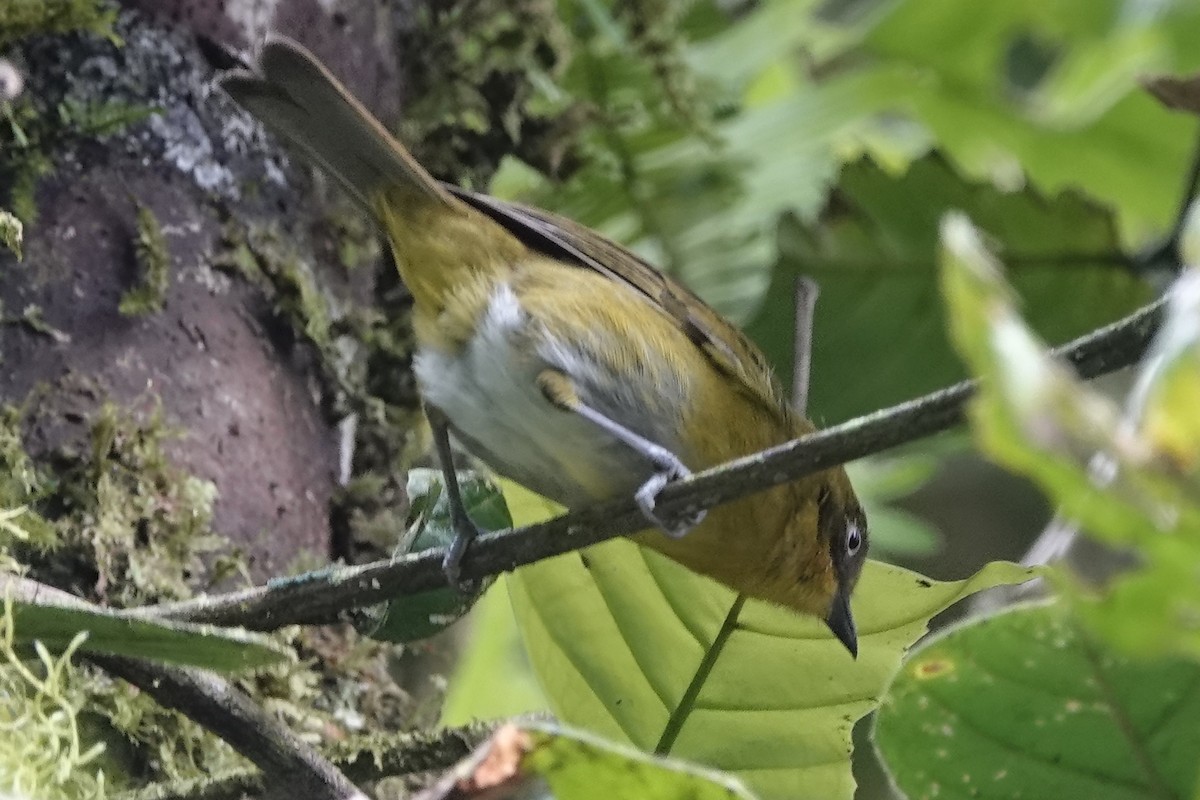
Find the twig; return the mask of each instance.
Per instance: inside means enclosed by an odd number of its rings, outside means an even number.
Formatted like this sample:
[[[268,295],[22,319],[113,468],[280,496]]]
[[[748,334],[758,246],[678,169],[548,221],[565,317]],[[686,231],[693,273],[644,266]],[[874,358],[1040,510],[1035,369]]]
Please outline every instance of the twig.
[[[368,800],[366,795],[317,751],[302,741],[233,685],[212,673],[190,668],[173,667],[122,657],[91,654],[87,660],[136,686],[163,705],[177,710],[222,739],[262,770],[264,783],[272,789],[272,794],[332,800]]]
[[[361,783],[376,781],[384,777],[446,771],[467,756],[492,731],[492,726],[477,723],[464,727],[353,737],[343,742],[334,743],[329,754],[330,761],[354,781]],[[264,776],[260,771],[247,769],[203,779],[156,783],[117,795],[113,800],[236,800],[248,796],[264,795]]]
[[[806,276],[800,276],[795,279],[793,291],[794,297],[793,364],[792,402],[793,410],[801,416],[807,416],[811,366],[814,315],[819,292],[818,284]]]
[[[965,403],[976,389],[974,381],[965,381],[913,400],[870,414],[706,471],[667,487],[658,503],[668,515],[691,513],[946,430],[963,420]],[[291,624],[328,622],[347,610],[446,585],[439,550],[351,567],[339,567],[220,596],[203,597],[175,604],[134,609],[131,613],[269,630]],[[462,562],[462,578],[475,579],[644,529],[645,519],[632,500],[618,500],[574,512],[547,522],[483,535],[473,543]],[[1132,364],[1142,355],[1159,323],[1164,302],[1161,298],[1120,321],[1079,338],[1054,352],[1072,363],[1083,378],[1092,378]]]

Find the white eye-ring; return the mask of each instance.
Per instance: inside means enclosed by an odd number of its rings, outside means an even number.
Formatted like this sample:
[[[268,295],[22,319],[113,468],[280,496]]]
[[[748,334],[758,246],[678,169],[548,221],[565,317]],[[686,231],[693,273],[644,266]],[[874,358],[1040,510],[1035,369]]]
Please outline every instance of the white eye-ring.
[[[862,538],[858,525],[852,524],[847,528],[846,539],[846,551],[849,556],[854,556],[860,548],[862,543]]]

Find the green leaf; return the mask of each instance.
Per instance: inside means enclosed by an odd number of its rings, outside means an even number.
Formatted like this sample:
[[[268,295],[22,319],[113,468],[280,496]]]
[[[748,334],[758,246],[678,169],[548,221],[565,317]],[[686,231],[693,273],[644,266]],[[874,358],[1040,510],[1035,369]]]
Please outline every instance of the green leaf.
[[[378,641],[409,642],[427,638],[447,628],[467,613],[487,587],[486,582],[467,592],[451,586],[399,597],[389,602],[382,618],[367,634]],[[396,555],[449,547],[457,535],[452,524],[449,499],[444,489],[441,472],[433,469],[412,469],[408,475],[407,493],[411,503],[410,516],[414,521],[396,551]],[[483,532],[511,527],[511,520],[502,494],[488,479],[474,472],[460,470],[457,474],[462,499],[469,516]]]
[[[562,720],[647,751],[661,751],[734,773],[764,797],[851,797],[854,784],[849,765],[850,732],[854,722],[876,706],[905,649],[925,631],[928,618],[969,594],[987,587],[1026,580],[1032,573],[1013,564],[993,563],[969,580],[942,583],[878,562],[868,562],[852,604],[859,628],[860,654],[854,662],[821,621],[755,602],[747,602],[704,677],[699,677],[702,663],[736,602],[732,592],[626,540],[614,541],[521,568],[509,580],[510,593],[529,656],[554,711]],[[503,485],[516,521],[522,525],[554,512],[548,503],[507,483]],[[691,685],[695,696],[684,701]]]
[[[951,215],[942,226],[945,249],[942,273],[952,335],[966,362],[984,383],[970,410],[976,436],[995,460],[1036,480],[1061,506],[1064,513],[1094,533],[1120,544],[1152,543],[1156,538],[1153,528],[1194,527],[1199,521],[1179,486],[1161,468],[1145,462],[1147,453],[1140,442],[1118,434],[1121,414],[1113,402],[1083,385],[1068,366],[1051,358],[1044,344],[1025,327],[1015,309],[1012,295],[1000,272],[1000,266],[985,250],[977,232],[961,216]],[[1120,475],[1115,483],[1101,486],[1087,471],[1093,455],[1103,452],[1113,459]]]
[[[629,748],[620,747],[595,737],[554,727],[529,725],[525,728],[533,747],[525,756],[522,767],[545,778],[556,800],[606,800],[610,798],[653,798],[657,800],[726,800],[730,798],[753,799],[753,795],[737,780],[672,759],[652,758]]]
[[[1125,241],[1135,242],[1168,226],[1175,210],[1179,179],[1193,145],[1194,127],[1183,115],[1172,115],[1143,93],[1137,78],[1152,69],[1188,73],[1200,66],[1193,36],[1200,19],[1200,6],[1190,1],[1158,3],[1153,13],[1134,13],[1119,0],[1068,0],[1052,3],[1024,0],[1002,3],[945,3],[940,0],[910,0],[885,4],[886,12],[871,16],[854,30],[861,37],[839,54],[844,62],[856,65],[830,83],[848,82],[858,89],[870,83],[881,128],[898,113],[923,124],[959,168],[972,177],[1014,187],[1027,180],[1048,193],[1075,188],[1114,206]]]
[[[1148,298],[1149,289],[1121,265],[1124,261],[1109,213],[1071,192],[1048,198],[1032,190],[1009,192],[964,180],[942,159],[933,155],[917,162],[900,178],[890,176],[867,160],[844,169],[837,197],[821,221],[807,225],[792,222],[781,231],[782,263],[773,277],[767,302],[747,329],[786,379],[791,370],[792,284],[797,274],[811,275],[821,287],[815,315],[809,407],[821,420],[838,421],[896,403],[962,378],[965,374],[945,335],[945,321],[938,298],[936,259],[938,221],[948,209],[964,209],[1011,260],[1013,282],[1026,301],[1026,311],[1034,327],[1053,343],[1065,341],[1124,315]]]
[[[608,800],[612,798],[652,798],[656,800],[754,800],[754,796],[735,778],[674,759],[652,757],[586,733],[551,724],[528,722],[501,726],[469,755],[420,796],[429,800],[466,797],[527,798],[553,798],[557,800]]]
[[[797,44],[812,37],[808,26],[800,24],[817,4],[811,0],[775,0],[757,5],[714,34],[679,25],[659,48],[680,46],[684,36],[697,36],[663,77],[660,62],[629,44],[638,31],[577,42],[580,49],[562,82],[565,88],[598,109],[582,138],[589,151],[586,164],[562,184],[511,174],[519,168],[508,166],[492,185],[495,191],[561,213],[630,246],[660,268],[678,276],[719,311],[737,322],[747,319],[762,300],[777,255],[776,232],[779,216],[788,210],[809,219],[820,210],[839,166],[833,145],[857,126],[876,98],[794,77],[792,54]]]
[[[506,576],[500,576],[483,595],[472,610],[469,620],[471,632],[469,640],[456,664],[448,685],[439,723],[447,727],[467,724],[475,720],[499,719],[546,710],[547,702],[538,685],[527,658],[512,613]]]
[[[1200,503],[1196,480],[1200,453],[1191,435],[1200,333],[1196,320],[1200,294],[1200,273],[1188,272],[1174,288],[1163,326],[1143,366],[1133,406],[1123,414],[1112,401],[1081,383],[1069,366],[1050,358],[1045,346],[1023,325],[997,263],[985,250],[978,234],[963,217],[951,214],[943,225],[944,252],[942,273],[952,335],[964,359],[981,379],[981,389],[969,408],[974,433],[982,448],[997,462],[1034,480],[1059,507],[1061,515],[1097,538],[1134,552],[1139,564],[1096,591],[1062,580],[1081,617],[1123,650],[1148,655],[1182,653],[1200,659]]]
[[[1200,267],[1193,267],[1183,273],[1173,286],[1171,303],[1163,327],[1157,336],[1142,375],[1145,391],[1142,414],[1142,431],[1153,450],[1171,460],[1177,471],[1200,491],[1200,414],[1195,413],[1200,407]]]
[[[290,652],[267,637],[241,630],[145,618],[96,607],[74,606],[9,599],[5,603],[11,603],[14,642],[30,645],[37,640],[51,650],[63,651],[81,631],[88,635],[79,647],[81,651],[140,658],[225,672],[259,668],[282,662],[292,657]]]
[[[875,741],[897,786],[910,797],[966,798],[977,797],[1044,797],[1116,799],[1189,797],[1196,786],[1200,749],[1195,720],[1200,719],[1200,666],[1186,661],[1145,662],[1118,657],[1090,639],[1055,606],[1024,607],[951,629],[912,652],[876,718]]]

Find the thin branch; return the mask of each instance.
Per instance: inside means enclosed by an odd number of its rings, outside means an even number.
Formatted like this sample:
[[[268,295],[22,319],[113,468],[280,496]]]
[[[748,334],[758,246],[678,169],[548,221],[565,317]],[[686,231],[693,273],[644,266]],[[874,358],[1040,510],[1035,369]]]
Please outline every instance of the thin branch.
[[[1144,271],[1169,267],[1177,272],[1180,265],[1180,244],[1187,220],[1188,211],[1200,188],[1200,136],[1197,136],[1190,165],[1185,182],[1183,193],[1169,234],[1137,256],[1134,264]]]
[[[387,777],[432,772],[439,773],[449,769],[471,753],[491,732],[492,726],[477,723],[470,726],[353,737],[330,745],[329,760],[356,782],[367,783]],[[203,779],[155,783],[116,795],[114,800],[238,800],[248,796],[255,797],[265,795],[264,775],[259,770],[245,769]]]
[[[689,480],[674,483],[665,488],[658,504],[668,516],[691,514],[823,470],[947,430],[963,421],[965,404],[977,388],[974,381],[964,381],[919,398],[884,409],[699,473]],[[336,567],[236,592],[165,605],[133,609],[129,613],[272,630],[286,625],[330,622],[346,610],[445,586],[440,549],[349,567]],[[462,578],[477,579],[646,528],[645,518],[632,500],[622,499],[582,509],[539,524],[479,536],[462,560]],[[1072,363],[1083,378],[1089,379],[1135,363],[1145,350],[1160,321],[1164,302],[1162,298],[1123,319],[1080,338],[1054,352]]]
[[[129,658],[91,654],[87,660],[145,691],[162,705],[177,710],[222,739],[261,770],[264,783],[272,789],[272,794],[291,794],[297,797],[336,800],[367,800],[367,796],[323,756],[300,739],[233,685],[212,673],[190,668],[172,667]]]
[[[813,328],[815,308],[819,293],[819,285],[807,276],[800,276],[795,279],[794,290],[793,373],[792,398],[793,410],[802,416],[807,416],[812,353]]]

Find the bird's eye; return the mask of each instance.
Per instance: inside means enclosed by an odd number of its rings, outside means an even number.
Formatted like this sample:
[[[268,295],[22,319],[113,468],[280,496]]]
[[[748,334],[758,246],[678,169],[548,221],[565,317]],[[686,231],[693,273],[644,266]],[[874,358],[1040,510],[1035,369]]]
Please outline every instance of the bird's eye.
[[[852,525],[847,529],[846,540],[846,550],[849,556],[853,556],[857,553],[861,546],[862,542],[862,538],[858,526]]]

